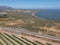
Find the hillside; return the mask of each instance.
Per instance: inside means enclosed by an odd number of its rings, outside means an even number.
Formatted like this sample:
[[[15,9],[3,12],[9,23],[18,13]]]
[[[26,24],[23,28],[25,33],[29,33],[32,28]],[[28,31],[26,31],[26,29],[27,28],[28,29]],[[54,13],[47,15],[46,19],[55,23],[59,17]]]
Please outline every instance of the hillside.
[[[50,38],[49,36],[53,37],[52,36],[60,37],[60,21],[48,20],[43,19],[36,17],[33,15],[31,15],[39,10],[12,10],[8,11],[7,9],[7,11],[3,10],[3,11],[0,12],[5,12],[7,16],[6,18],[0,18],[0,29],[1,27],[4,31],[5,29],[5,32],[13,33],[12,32],[16,34],[16,33],[19,34],[22,33],[22,35],[24,31],[25,33],[24,34],[28,33],[26,34],[31,35],[32,33],[33,32],[36,32],[34,33],[33,33],[34,35],[33,36],[37,35],[35,34],[36,33],[39,35],[45,35]],[[51,38],[49,41],[56,43],[56,44],[60,42],[56,41],[55,40],[51,41]],[[28,34],[30,30],[31,33],[29,34]],[[48,39],[43,38],[46,40]],[[22,31],[22,32],[19,31],[23,30]],[[46,41],[45,45],[47,43]],[[22,28],[22,29],[21,30],[21,28]],[[13,29],[14,29],[14,30],[13,31]],[[18,32],[19,32],[20,33],[18,33]],[[26,36],[26,35],[25,34],[25,36]],[[59,39],[60,39],[60,38],[59,37]],[[42,39],[41,38],[41,40],[42,40]],[[43,44],[44,44],[44,43],[43,42]]]
[[[0,25],[4,26],[9,27],[22,28],[27,29],[27,30],[40,33],[45,34],[56,36],[60,36],[60,22],[59,21],[47,20],[41,19],[36,17],[31,14],[33,13],[37,10],[32,11],[34,10],[30,10],[30,12],[29,12],[26,10],[16,10],[14,11],[8,11],[10,12],[6,11],[7,15],[7,18],[0,18]],[[7,22],[7,23],[6,24],[6,22]]]

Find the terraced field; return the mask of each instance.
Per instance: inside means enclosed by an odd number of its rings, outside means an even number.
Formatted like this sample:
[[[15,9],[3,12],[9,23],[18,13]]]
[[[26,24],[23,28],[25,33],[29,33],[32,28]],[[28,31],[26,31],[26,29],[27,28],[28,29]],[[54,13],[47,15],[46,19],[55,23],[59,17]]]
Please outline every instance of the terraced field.
[[[47,43],[45,44],[36,40],[32,41],[31,40],[26,38],[22,36],[23,37],[19,37],[13,34],[4,33],[0,32],[0,45],[53,45],[49,43]]]

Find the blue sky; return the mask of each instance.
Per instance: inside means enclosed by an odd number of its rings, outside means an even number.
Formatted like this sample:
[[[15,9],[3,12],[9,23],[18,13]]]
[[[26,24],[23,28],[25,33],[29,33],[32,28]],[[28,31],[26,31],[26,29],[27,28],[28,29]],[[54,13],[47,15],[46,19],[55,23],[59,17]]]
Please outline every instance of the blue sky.
[[[60,0],[0,0],[0,6],[10,6],[16,8],[27,8],[25,9],[30,8],[36,8],[49,9],[49,8],[56,9],[60,9]]]

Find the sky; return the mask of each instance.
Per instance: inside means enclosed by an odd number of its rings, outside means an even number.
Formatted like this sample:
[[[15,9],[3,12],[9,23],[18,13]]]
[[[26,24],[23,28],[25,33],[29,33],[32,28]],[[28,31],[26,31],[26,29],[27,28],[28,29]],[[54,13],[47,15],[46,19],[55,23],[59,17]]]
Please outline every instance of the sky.
[[[32,8],[45,9],[60,9],[60,0],[0,0],[0,6],[10,6],[16,8],[27,8],[25,9],[29,8],[27,9]]]

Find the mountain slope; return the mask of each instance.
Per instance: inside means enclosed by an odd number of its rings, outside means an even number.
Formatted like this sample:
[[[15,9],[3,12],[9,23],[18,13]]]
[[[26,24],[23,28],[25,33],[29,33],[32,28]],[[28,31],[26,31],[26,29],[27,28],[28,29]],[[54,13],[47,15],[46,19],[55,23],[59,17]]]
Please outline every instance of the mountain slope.
[[[0,6],[0,10],[14,10],[14,8],[7,6]]]

